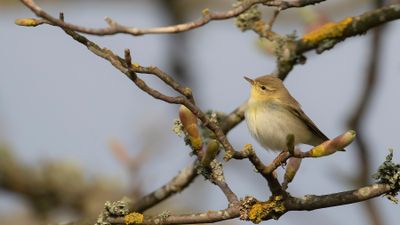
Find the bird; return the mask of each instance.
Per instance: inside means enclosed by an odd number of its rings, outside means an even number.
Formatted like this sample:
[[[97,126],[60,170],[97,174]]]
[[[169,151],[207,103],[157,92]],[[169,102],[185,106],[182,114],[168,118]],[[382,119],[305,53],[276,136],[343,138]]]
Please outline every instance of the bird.
[[[303,144],[314,146],[321,144],[329,139],[302,110],[300,105],[284,85],[282,80],[272,75],[264,75],[253,80],[247,77],[244,77],[251,85],[250,97],[249,97],[245,111],[245,119],[249,130],[251,134],[259,143],[263,148],[281,152],[287,150],[287,141],[288,135],[294,135],[294,145]]]

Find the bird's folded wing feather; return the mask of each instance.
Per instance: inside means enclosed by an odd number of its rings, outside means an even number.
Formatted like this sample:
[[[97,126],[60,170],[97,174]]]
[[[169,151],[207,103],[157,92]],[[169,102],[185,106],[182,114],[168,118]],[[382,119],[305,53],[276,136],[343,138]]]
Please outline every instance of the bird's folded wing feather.
[[[303,111],[299,106],[297,110],[295,107],[291,107],[290,105],[286,105],[287,109],[294,115],[301,120],[308,126],[316,136],[320,137],[322,142],[321,143],[327,140],[329,140],[329,138],[323,133],[319,129],[314,123]]]

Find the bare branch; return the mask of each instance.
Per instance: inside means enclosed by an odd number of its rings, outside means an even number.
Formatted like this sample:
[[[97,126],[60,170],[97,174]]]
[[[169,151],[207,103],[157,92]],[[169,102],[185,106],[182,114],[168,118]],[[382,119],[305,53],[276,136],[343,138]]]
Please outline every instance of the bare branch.
[[[250,196],[246,197],[241,212],[240,218],[246,220],[250,220],[254,223],[259,223],[262,221],[273,219],[277,219],[284,214],[290,211],[302,211],[306,210],[308,211],[341,205],[351,204],[357,202],[368,200],[368,199],[382,195],[390,191],[390,185],[382,184],[376,184],[368,186],[359,189],[319,196],[315,195],[307,195],[301,198],[289,196],[286,197],[282,196],[272,196],[267,202],[261,202]]]
[[[187,98],[194,104],[194,100],[192,95],[192,91],[189,87],[185,87],[181,85],[176,81],[169,75],[161,70],[157,67],[153,66],[148,67],[144,67],[136,64],[135,65],[130,67],[131,70],[138,73],[154,75],[158,77],[160,79],[166,84]]]
[[[151,67],[147,68],[134,65],[128,69],[126,64],[132,64],[125,61],[130,59],[129,49],[125,52],[126,60],[120,58],[111,51],[105,48],[100,47],[83,36],[77,33],[67,29],[64,29],[65,32],[77,41],[83,44],[93,53],[107,60],[116,68],[126,75],[142,90],[157,99],[159,99],[169,103],[178,104],[183,104],[189,109],[210,129],[215,133],[217,138],[227,151],[232,152],[234,150],[224,134],[217,124],[209,120],[205,114],[193,103],[193,101],[182,96],[173,97],[165,95],[147,85],[143,80],[138,77],[134,71],[136,66],[139,72],[144,71],[142,72],[150,73],[150,71],[155,71],[153,74],[161,78],[166,83],[173,86],[173,87],[186,95],[191,97],[191,91],[186,88],[181,87],[173,78],[155,67]]]
[[[268,22],[267,32],[270,32],[272,29],[273,24],[275,23],[276,19],[278,16],[281,10],[282,9],[276,9],[273,14],[273,15],[269,21]]]
[[[324,208],[350,204],[367,200],[384,194],[390,192],[390,185],[384,184],[374,184],[357,189],[324,195],[307,195],[303,197],[293,197],[291,196],[283,197],[280,204],[282,207],[280,216],[290,211],[309,211]],[[250,213],[248,211],[244,211],[243,206],[236,205],[232,205],[225,210],[213,211],[209,211],[202,213],[175,215],[145,216],[142,224],[152,225],[155,224],[185,224],[208,223],[216,222],[241,217],[241,219],[249,220],[252,219],[246,216]],[[258,216],[259,221],[272,219],[268,211],[263,211],[263,205],[264,204],[268,204],[270,202],[261,202],[255,201],[247,210],[262,210],[258,212]],[[113,225],[126,224],[124,217],[114,217],[107,220]],[[256,208],[252,206],[257,205]]]
[[[106,20],[109,26],[105,28],[88,28],[65,22],[52,16],[39,7],[33,0],[21,0],[21,2],[34,12],[38,16],[46,20],[42,22],[78,32],[89,34],[102,36],[107,35],[111,35],[121,33],[130,34],[136,36],[147,34],[178,33],[198,28],[214,20],[223,20],[235,17],[248,9],[253,5],[267,2],[270,0],[248,0],[236,5],[233,9],[223,12],[211,12],[207,9],[203,10],[202,17],[198,18],[197,20],[186,23],[171,26],[142,29],[133,27],[124,26],[107,17]]]
[[[222,190],[227,199],[229,203],[229,204],[233,205],[237,205],[239,204],[239,200],[235,193],[234,193],[225,181],[219,180],[214,180],[215,184]]]
[[[286,193],[282,188],[278,180],[273,172],[278,166],[274,168],[264,165],[254,151],[251,145],[246,145],[241,151],[234,155],[234,159],[239,159],[248,158],[249,160],[254,166],[259,173],[266,179],[272,194],[275,195],[286,195]],[[277,159],[278,158],[282,155],[287,155],[287,158],[281,159],[279,161],[280,165],[289,158],[289,154],[285,154],[286,152],[281,153],[283,154],[278,155]],[[277,160],[276,158],[274,161]]]
[[[142,90],[154,97],[170,103],[179,104],[183,104],[189,109],[210,129],[214,132],[217,138],[222,144],[227,152],[235,151],[226,138],[220,127],[215,123],[209,120],[205,114],[190,100],[182,96],[174,97],[167,96],[150,87],[142,80],[138,78],[134,70],[148,73],[155,71],[153,74],[157,76],[169,85],[174,85],[175,89],[184,93],[191,97],[191,91],[186,93],[186,89],[182,88],[173,78],[155,67],[147,68],[136,65],[132,65],[130,51],[126,48],[125,53],[125,60],[123,60],[112,52],[110,50],[101,48],[97,45],[81,35],[75,32],[65,29],[64,30],[65,32],[81,43],[88,47],[88,49],[97,55],[111,62],[111,64],[126,75]],[[230,189],[226,183],[221,181],[216,183],[221,189],[227,197],[230,203],[234,203],[238,201],[236,196]],[[147,207],[157,203],[157,199],[153,198],[152,193],[148,197],[149,203],[146,203],[143,207],[139,207],[139,209]],[[162,200],[169,196],[167,191],[166,197],[160,198]],[[129,65],[131,65],[129,68],[125,68]],[[165,187],[160,189],[165,190]]]
[[[259,4],[263,4],[269,6],[274,6],[279,8],[279,11],[289,8],[296,7],[301,7],[318,3],[326,0],[308,0],[286,1],[276,0],[278,1],[270,0],[247,0],[235,5],[233,9],[223,12],[212,12],[205,8],[202,12],[202,16],[196,20],[189,22],[170,26],[149,28],[142,28],[130,27],[122,25],[108,17],[104,18],[108,25],[106,28],[89,28],[65,22],[52,16],[39,7],[33,0],[19,0],[24,4],[38,16],[44,19],[39,22],[44,23],[83,33],[101,36],[122,33],[129,34],[135,36],[151,34],[180,33],[201,27],[214,20],[223,20],[233,18],[244,12],[254,5]]]
[[[382,195],[390,191],[390,186],[386,184],[372,184],[374,185],[367,186],[354,190],[325,195],[317,196],[319,195],[307,195],[302,198],[295,198],[291,197],[287,199],[284,203],[288,211],[302,211],[307,210],[307,211],[335,206],[342,205],[350,204],[363,201]]]
[[[310,5],[313,5],[322,2],[326,0],[293,0],[289,1],[285,0],[273,0],[262,4],[269,6],[274,6],[279,8],[282,10],[289,8],[296,7],[302,7]]]
[[[223,120],[220,126],[221,126],[222,131],[226,134],[237,125],[244,119],[244,112],[246,108],[247,104],[248,103],[243,103],[233,111],[226,116]]]
[[[176,224],[190,224],[205,223],[209,223],[227,220],[239,217],[239,206],[231,207],[224,210],[213,211],[211,210],[206,212],[200,213],[189,214],[175,215],[167,215],[163,216],[163,215],[151,217],[145,215],[144,220],[141,224],[146,225],[156,225],[161,224],[165,225]],[[123,217],[118,217],[116,218],[110,218],[108,222],[114,225],[126,225],[127,223]]]

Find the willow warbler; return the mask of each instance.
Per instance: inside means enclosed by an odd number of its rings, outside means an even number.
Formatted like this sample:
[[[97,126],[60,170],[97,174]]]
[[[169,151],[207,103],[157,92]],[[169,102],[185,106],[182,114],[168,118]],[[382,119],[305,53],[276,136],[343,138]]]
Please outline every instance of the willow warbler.
[[[251,92],[245,113],[245,117],[248,128],[251,134],[264,148],[276,151],[283,151],[287,149],[287,135],[294,134],[295,144],[306,144],[316,146],[329,139],[319,129],[313,122],[302,110],[300,105],[290,94],[280,79],[270,75],[258,77],[254,80],[244,77],[251,85]]]

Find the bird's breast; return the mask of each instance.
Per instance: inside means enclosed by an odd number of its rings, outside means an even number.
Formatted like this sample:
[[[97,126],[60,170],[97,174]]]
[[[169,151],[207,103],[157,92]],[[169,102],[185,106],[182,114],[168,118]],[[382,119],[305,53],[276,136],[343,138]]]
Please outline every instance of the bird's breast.
[[[253,137],[265,148],[277,151],[281,151],[287,149],[287,135],[292,134],[295,136],[295,144],[303,143],[307,143],[311,137],[311,133],[303,122],[285,108],[277,104],[253,103],[249,102],[245,114],[246,122],[249,130]]]

